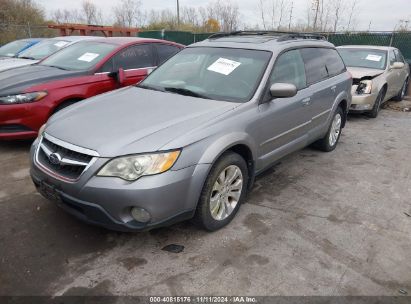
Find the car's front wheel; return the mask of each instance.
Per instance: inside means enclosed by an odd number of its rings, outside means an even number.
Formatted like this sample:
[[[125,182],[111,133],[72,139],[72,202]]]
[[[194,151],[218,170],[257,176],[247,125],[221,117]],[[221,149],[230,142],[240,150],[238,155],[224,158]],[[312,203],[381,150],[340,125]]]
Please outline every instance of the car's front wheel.
[[[215,231],[225,226],[232,221],[246,195],[248,179],[248,170],[246,162],[239,154],[232,152],[228,152],[223,154],[213,166],[207,178],[200,197],[194,219],[194,222],[198,224],[203,228],[209,231]]]

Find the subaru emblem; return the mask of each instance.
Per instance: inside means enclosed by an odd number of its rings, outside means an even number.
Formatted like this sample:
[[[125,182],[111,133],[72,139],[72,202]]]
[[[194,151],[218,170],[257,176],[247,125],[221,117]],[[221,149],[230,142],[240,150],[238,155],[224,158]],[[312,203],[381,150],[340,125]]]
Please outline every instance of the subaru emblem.
[[[59,165],[61,161],[61,156],[57,153],[53,153],[49,155],[49,159],[50,163],[55,165]]]

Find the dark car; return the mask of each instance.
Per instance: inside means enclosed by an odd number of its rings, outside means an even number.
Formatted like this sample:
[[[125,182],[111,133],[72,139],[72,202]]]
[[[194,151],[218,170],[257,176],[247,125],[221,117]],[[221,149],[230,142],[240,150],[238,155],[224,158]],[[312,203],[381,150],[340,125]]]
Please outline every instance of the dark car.
[[[125,86],[139,83],[156,67],[170,57],[181,50],[183,46],[176,43],[153,39],[124,38],[104,38],[76,43],[54,54],[37,64],[0,72],[0,139],[23,139],[36,137],[39,129],[48,119],[52,114],[65,107],[81,100]]]

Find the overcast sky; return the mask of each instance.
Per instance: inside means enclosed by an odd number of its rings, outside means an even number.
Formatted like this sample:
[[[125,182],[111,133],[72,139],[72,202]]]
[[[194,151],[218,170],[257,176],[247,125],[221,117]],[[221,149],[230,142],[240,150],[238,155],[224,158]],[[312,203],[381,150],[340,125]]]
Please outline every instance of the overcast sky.
[[[357,0],[358,4],[357,19],[357,30],[367,30],[371,21],[371,30],[378,31],[392,31],[400,19],[407,19],[411,18],[411,0]],[[242,19],[244,24],[253,25],[260,23],[257,8],[257,0],[230,0],[234,3],[237,3],[240,9]],[[80,8],[82,0],[57,1],[55,0],[37,0],[46,10],[49,13],[54,10],[61,8],[73,9]],[[166,8],[175,9],[176,4],[176,0],[142,0],[144,8],[148,10],[154,9],[158,10]],[[303,22],[305,18],[308,0],[294,0],[294,14],[293,23],[298,23],[298,19]],[[101,8],[106,19],[109,18],[112,6],[119,1],[113,0],[91,0]],[[180,0],[180,6],[205,6],[213,0]],[[292,0],[284,0],[290,2]]]

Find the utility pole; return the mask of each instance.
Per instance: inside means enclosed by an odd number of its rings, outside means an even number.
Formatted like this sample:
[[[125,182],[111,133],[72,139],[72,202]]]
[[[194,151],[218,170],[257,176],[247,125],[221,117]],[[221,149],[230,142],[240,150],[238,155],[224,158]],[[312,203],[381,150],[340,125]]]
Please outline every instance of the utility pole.
[[[291,30],[291,26],[293,14],[293,9],[294,1],[292,1],[291,4],[290,12],[289,21],[288,29],[289,31]]]
[[[177,1],[177,20],[178,30],[180,27],[180,11],[179,0],[175,0]]]

